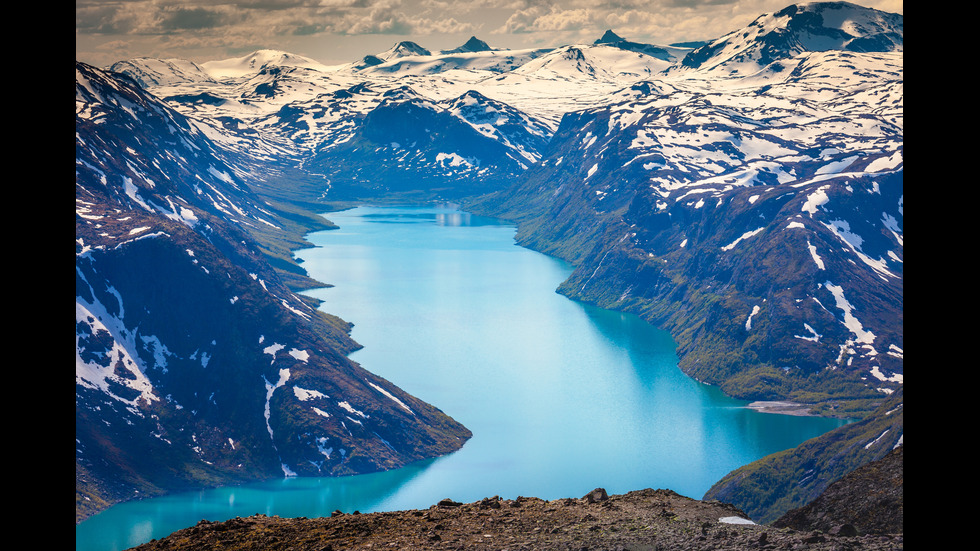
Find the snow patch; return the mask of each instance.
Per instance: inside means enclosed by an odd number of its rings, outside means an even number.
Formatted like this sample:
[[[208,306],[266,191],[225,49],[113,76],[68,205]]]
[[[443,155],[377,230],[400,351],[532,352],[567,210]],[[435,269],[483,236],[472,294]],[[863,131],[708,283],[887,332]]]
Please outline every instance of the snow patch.
[[[873,344],[875,336],[872,332],[864,329],[860,321],[854,316],[853,312],[854,308],[845,298],[842,287],[834,285],[829,281],[824,283],[825,288],[834,296],[836,305],[844,314],[844,319],[842,323],[857,337],[857,342],[865,344]]]
[[[290,377],[290,373],[289,369],[279,369],[279,380],[274,384],[270,383],[263,375],[262,377],[265,384],[266,392],[266,399],[264,409],[264,415],[268,432],[271,438],[274,442],[274,435],[270,424],[271,406],[271,399],[275,391],[286,383]]]
[[[390,393],[379,386],[373,383],[368,382],[369,385],[387,397],[395,402],[404,409],[413,415],[415,415],[413,411],[399,399]]]
[[[739,524],[752,525],[757,524],[750,520],[735,516],[730,516],[728,517],[723,517],[719,518],[719,522],[726,524]]]
[[[745,327],[746,331],[750,331],[752,326],[752,319],[760,310],[760,305],[754,305],[752,311],[748,316],[745,323]]]
[[[746,232],[734,241],[726,246],[721,247],[721,250],[726,251],[730,250],[743,240],[750,238],[758,234],[764,230],[764,227],[757,228],[759,229]]]

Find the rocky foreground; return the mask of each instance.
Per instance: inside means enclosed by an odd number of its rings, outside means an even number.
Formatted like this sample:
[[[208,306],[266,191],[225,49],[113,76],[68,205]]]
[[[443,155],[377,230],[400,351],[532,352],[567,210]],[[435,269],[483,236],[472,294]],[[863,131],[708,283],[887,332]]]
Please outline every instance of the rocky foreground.
[[[291,519],[259,515],[222,522],[202,521],[196,525],[135,548],[141,551],[160,550],[268,550],[319,551],[355,549],[552,550],[692,550],[792,549],[853,551],[903,549],[903,534],[879,535],[858,535],[851,525],[837,526],[826,532],[775,528],[751,523],[737,507],[716,501],[697,501],[671,491],[648,489],[610,496],[601,488],[578,499],[569,498],[547,501],[537,498],[519,497],[513,501],[489,497],[477,502],[465,504],[446,499],[427,509],[364,514],[335,512],[332,517]]]

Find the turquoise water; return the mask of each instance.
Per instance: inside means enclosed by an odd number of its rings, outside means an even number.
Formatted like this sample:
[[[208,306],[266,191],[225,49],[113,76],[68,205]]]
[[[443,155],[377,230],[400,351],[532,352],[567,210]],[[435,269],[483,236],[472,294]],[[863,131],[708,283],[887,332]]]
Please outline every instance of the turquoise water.
[[[671,336],[632,316],[598,309],[569,300],[554,291],[572,270],[566,263],[514,245],[514,226],[449,208],[360,208],[328,215],[341,229],[309,235],[316,247],[296,253],[312,276],[335,287],[308,292],[324,302],[322,308],[355,324],[352,335],[364,348],[350,355],[353,360],[439,408],[475,433],[459,452],[391,472],[332,479],[291,479],[183,494],[118,505],[76,527],[76,550],[119,550],[159,537],[203,519],[220,520],[259,513],[288,517],[329,515],[335,509],[364,512],[427,507],[446,497],[466,502],[496,495],[511,499],[521,495],[551,499],[581,496],[599,486],[614,494],[645,488],[668,488],[696,499],[730,470],[774,452],[786,449],[843,424],[839,420],[761,414],[680,372]]]

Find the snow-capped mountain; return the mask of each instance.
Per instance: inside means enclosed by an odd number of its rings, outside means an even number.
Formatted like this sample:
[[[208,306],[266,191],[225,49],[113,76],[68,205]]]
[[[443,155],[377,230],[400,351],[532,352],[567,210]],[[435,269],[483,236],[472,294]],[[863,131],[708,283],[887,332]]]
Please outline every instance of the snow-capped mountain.
[[[127,74],[145,89],[186,84],[200,83],[215,84],[214,78],[204,69],[195,63],[186,60],[174,59],[165,60],[150,58],[138,58],[115,63],[110,69],[114,72]]]
[[[611,96],[605,105],[566,114],[545,155],[513,188],[487,201],[487,208],[521,220],[521,243],[574,260],[578,269],[560,289],[570,296],[638,314],[673,331],[680,345],[681,368],[700,380],[721,386],[727,393],[748,399],[809,398],[829,386],[848,385],[852,397],[870,398],[903,386],[902,276],[903,270],[903,102],[902,51],[868,52],[839,50],[791,52],[748,76],[670,77],[641,81]],[[839,13],[842,8],[833,3],[780,12]],[[893,31],[901,36],[900,17]],[[864,21],[878,16],[862,12]]]
[[[467,53],[489,51],[494,50],[487,43],[473,36],[462,45],[453,49],[443,50],[439,53],[444,54]]]
[[[396,44],[390,49],[376,55],[377,58],[387,61],[397,58],[417,56],[431,56],[432,54],[429,50],[422,47],[415,42],[407,41],[403,41]]]
[[[260,50],[242,57],[223,60],[211,61],[202,64],[201,68],[213,78],[218,79],[240,77],[258,72],[268,66],[281,66],[321,70],[329,70],[328,66],[311,59],[286,52],[274,50]]]
[[[732,75],[748,75],[775,61],[791,57],[804,52],[818,52],[834,50],[857,52],[894,52],[903,50],[903,16],[868,9],[848,2],[814,2],[791,5],[775,13],[762,15],[746,27],[723,36],[690,53],[682,62],[683,67],[703,70],[725,71]]]
[[[334,112],[345,118],[348,124],[336,127],[346,135],[335,134],[330,140],[321,140],[317,150],[304,165],[327,179],[335,198],[344,199],[375,197],[391,193],[417,193],[422,189],[429,198],[437,191],[443,198],[457,198],[500,189],[508,178],[518,175],[539,158],[551,135],[551,130],[547,124],[505,104],[488,98],[474,91],[442,101],[430,101],[406,86],[374,95],[380,101],[365,113],[346,111],[339,104],[361,101],[368,91],[362,88],[333,101]]]
[[[283,272],[270,266],[277,242],[289,238],[298,213],[269,204],[252,189],[263,185],[251,176],[256,159],[244,159],[218,146],[200,126],[147,94],[132,81],[77,62],[76,73],[76,515],[84,515],[116,501],[174,490],[294,474],[353,474],[396,467],[458,449],[470,433],[436,409],[354,364],[343,355],[358,346],[350,340],[346,323],[324,313],[288,287]],[[263,163],[264,172],[275,179],[276,167]]]
[[[79,463],[108,482],[110,467],[93,459],[104,421],[116,428],[156,423],[153,449],[181,449],[183,465],[205,459],[212,474],[244,460],[241,445],[218,453],[221,442],[241,442],[244,434],[213,434],[208,446],[193,446],[227,401],[211,387],[178,382],[190,372],[212,374],[228,360],[225,343],[235,342],[237,368],[253,370],[234,398],[271,412],[241,425],[260,449],[249,472],[338,470],[337,433],[320,432],[324,421],[368,418],[323,408],[356,391],[364,402],[344,401],[370,418],[386,442],[407,444],[413,430],[433,435],[441,451],[465,431],[416,400],[350,366],[339,352],[351,345],[339,321],[319,313],[293,294],[301,270],[290,264],[288,249],[313,222],[302,206],[330,200],[458,199],[472,210],[517,220],[519,243],[568,259],[577,269],[559,290],[577,299],[631,312],[671,331],[678,343],[681,369],[740,398],[803,400],[826,412],[860,414],[903,385],[903,17],[840,2],[795,4],[698,47],[633,43],[610,31],[592,43],[531,50],[495,49],[474,37],[457,49],[435,52],[407,42],[345,65],[329,67],[288,53],[265,50],[240,58],[203,63],[141,59],[116,63],[111,74],[80,65],[76,70],[76,247],[79,404],[86,430],[79,440]],[[164,284],[185,278],[194,282],[210,309],[230,326],[219,338],[175,334],[176,304],[189,312],[204,309]],[[145,286],[132,275],[152,269],[151,252],[167,258],[174,267]],[[323,448],[308,439],[292,447],[279,438],[301,430],[328,438]],[[398,399],[377,410],[366,404],[375,384]],[[362,464],[383,467],[403,460],[369,448]],[[252,316],[236,317],[244,304],[252,314],[273,312],[275,331]],[[353,369],[367,383],[330,383]],[[332,366],[322,378],[303,370],[320,361]],[[313,331],[310,340],[286,342],[288,331]],[[432,413],[398,434],[394,425]]]

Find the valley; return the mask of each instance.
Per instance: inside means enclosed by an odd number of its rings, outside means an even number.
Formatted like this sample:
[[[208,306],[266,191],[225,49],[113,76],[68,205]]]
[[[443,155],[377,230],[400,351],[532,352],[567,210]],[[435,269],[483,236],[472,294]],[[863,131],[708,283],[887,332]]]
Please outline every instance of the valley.
[[[458,203],[465,212],[512,221],[517,244],[561,259],[574,268],[556,290],[574,301],[632,315],[668,332],[677,344],[678,367],[688,376],[743,401],[797,401],[823,417],[861,419],[791,452],[761,459],[726,477],[708,493],[767,521],[815,499],[830,482],[902,445],[903,344],[903,17],[836,2],[792,5],[703,45],[638,45],[609,32],[590,44],[517,51],[494,49],[475,37],[454,51],[434,52],[408,42],[339,67],[273,50],[200,64],[180,60],[130,59],[103,70],[76,62],[76,522],[116,502],[177,491],[291,476],[336,476],[389,470],[457,451],[474,434],[462,423],[347,358],[362,345],[350,337],[351,326],[307,292],[333,283],[312,278],[294,252],[309,247],[308,233],[334,227],[327,213],[357,205]],[[777,489],[806,479],[795,493]]]

